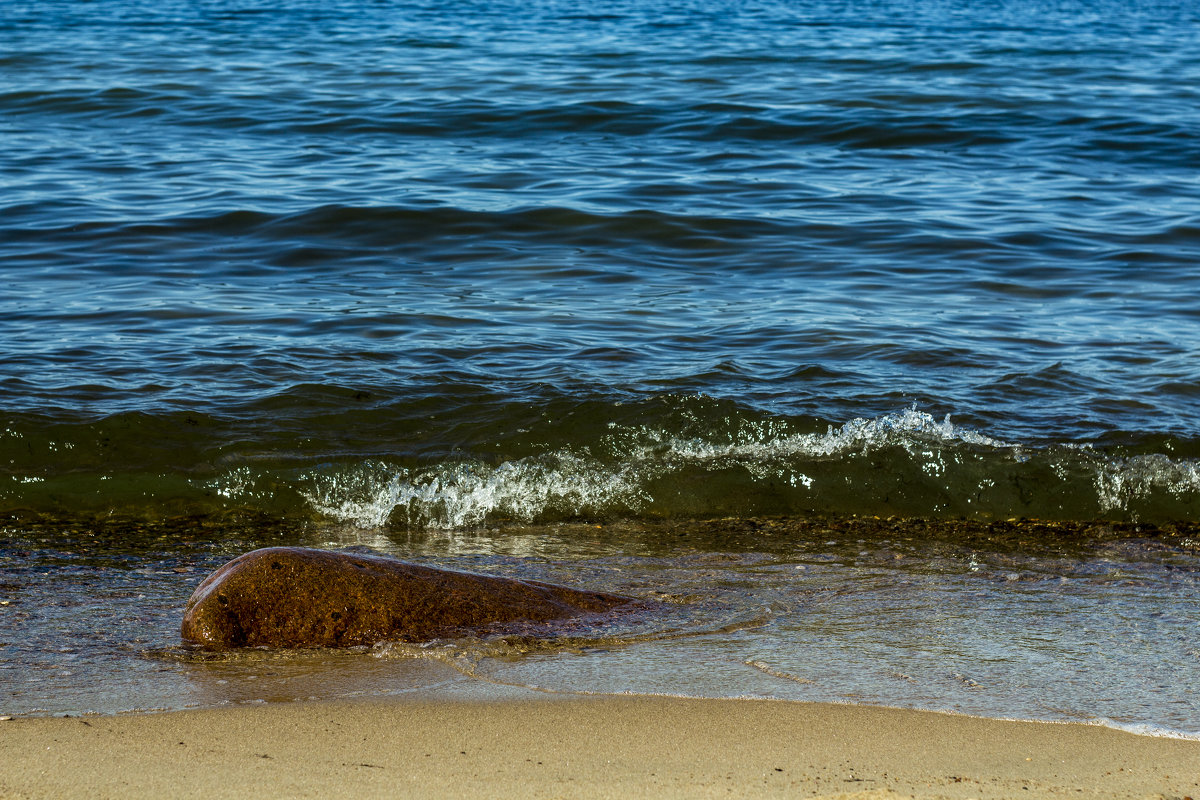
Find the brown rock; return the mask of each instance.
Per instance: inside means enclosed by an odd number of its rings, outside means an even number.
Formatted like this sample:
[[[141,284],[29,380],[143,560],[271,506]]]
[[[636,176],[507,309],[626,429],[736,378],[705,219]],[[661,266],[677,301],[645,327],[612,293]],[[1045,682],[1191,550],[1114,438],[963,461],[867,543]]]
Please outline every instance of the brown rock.
[[[611,610],[634,602],[631,598],[572,589],[551,584],[458,572],[416,565],[381,556],[290,547],[260,549],[238,557],[209,575],[196,589],[187,603],[181,630],[184,640],[214,651],[243,647],[338,647],[373,644],[382,640],[417,641],[496,629],[508,623],[539,622]]]

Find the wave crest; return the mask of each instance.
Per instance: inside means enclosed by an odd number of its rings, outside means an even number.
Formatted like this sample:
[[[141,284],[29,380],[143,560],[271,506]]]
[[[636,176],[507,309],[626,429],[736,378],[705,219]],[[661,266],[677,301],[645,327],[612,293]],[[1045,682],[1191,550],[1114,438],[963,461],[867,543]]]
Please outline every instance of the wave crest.
[[[611,514],[615,511],[637,511],[648,498],[640,486],[623,471],[609,472],[593,461],[561,451],[543,459],[524,459],[503,463],[494,467],[477,462],[444,464],[427,470],[399,470],[378,482],[379,473],[387,474],[387,466],[378,462],[344,472],[310,474],[313,488],[301,492],[319,513],[365,527],[382,527],[398,512],[406,524],[453,529],[480,525],[494,515],[530,522],[549,512],[570,516]]]
[[[729,416],[656,425],[611,423],[588,439],[507,460],[460,457],[422,466],[377,459],[326,465],[286,475],[238,467],[206,487],[225,500],[258,506],[283,496],[294,497],[311,512],[365,529],[395,526],[456,530],[509,521],[528,523],[631,516],[674,517],[824,513],[854,515],[1004,518],[1171,520],[1200,516],[1200,460],[1067,444],[1034,447],[1010,443],[914,409],[872,418],[857,418],[821,432],[797,431],[789,420]]]
[[[916,457],[939,457],[943,449],[962,446],[998,450],[1011,445],[921,412],[912,409],[873,419],[854,419],[839,427],[829,426],[825,433],[788,434],[769,421],[743,427],[731,442],[679,437],[658,428],[611,426],[607,440],[596,446],[607,458],[563,449],[542,456],[506,461],[494,466],[476,460],[444,463],[420,470],[374,461],[334,470],[312,471],[301,478],[307,486],[300,490],[314,510],[326,516],[364,527],[380,527],[394,521],[413,526],[455,529],[481,525],[496,517],[531,522],[551,517],[602,517],[648,510],[671,514],[672,477],[694,482],[695,474],[741,468],[752,481],[784,480],[791,489],[819,493],[815,479],[798,469],[805,463],[869,454],[876,449],[899,447]]]

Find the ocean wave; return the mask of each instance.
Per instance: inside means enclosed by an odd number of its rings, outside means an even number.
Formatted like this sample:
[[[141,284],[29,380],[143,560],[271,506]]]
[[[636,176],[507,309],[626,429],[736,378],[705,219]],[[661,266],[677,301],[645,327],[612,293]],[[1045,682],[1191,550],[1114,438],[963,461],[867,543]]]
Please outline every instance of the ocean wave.
[[[703,396],[668,396],[636,403],[572,399],[516,406],[489,395],[430,416],[428,399],[410,398],[401,406],[374,400],[346,413],[343,394],[326,397],[329,416],[311,415],[237,424],[202,415],[123,415],[95,422],[15,419],[0,430],[0,509],[92,510],[149,515],[246,508],[267,514],[322,518],[365,528],[465,529],[509,522],[530,523],[627,518],[667,519],[806,514],[992,519],[1026,518],[1163,522],[1200,518],[1200,463],[1195,442],[1167,436],[1120,443],[1017,443],[915,408],[833,424],[805,417],[773,415]]]
[[[301,476],[299,492],[318,514],[363,527],[394,525],[451,529],[467,528],[504,520],[535,522],[558,519],[650,515],[655,517],[706,514],[802,513],[807,510],[875,514],[1080,517],[1153,515],[1154,504],[1169,501],[1186,511],[1200,501],[1200,462],[1157,454],[1118,458],[1090,448],[1028,448],[1006,442],[914,409],[875,418],[857,418],[819,433],[788,433],[778,422],[762,421],[744,425],[727,441],[682,436],[658,427],[613,425],[600,442],[490,464],[479,460],[450,460],[421,468],[401,467],[379,460],[310,471]]]

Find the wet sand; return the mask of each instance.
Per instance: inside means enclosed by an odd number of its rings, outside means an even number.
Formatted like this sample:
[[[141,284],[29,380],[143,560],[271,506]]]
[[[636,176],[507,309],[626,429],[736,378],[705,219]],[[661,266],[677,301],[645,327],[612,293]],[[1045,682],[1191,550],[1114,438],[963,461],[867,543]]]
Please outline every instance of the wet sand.
[[[1000,721],[926,712],[774,701],[532,695],[524,699],[485,701],[425,697],[349,702],[284,703],[143,715],[16,719],[0,722],[0,796],[7,798],[78,797],[298,797],[302,796],[571,798],[785,796],[876,798],[1038,798],[1043,797],[1200,798],[1200,741],[1140,736],[1095,726]]]

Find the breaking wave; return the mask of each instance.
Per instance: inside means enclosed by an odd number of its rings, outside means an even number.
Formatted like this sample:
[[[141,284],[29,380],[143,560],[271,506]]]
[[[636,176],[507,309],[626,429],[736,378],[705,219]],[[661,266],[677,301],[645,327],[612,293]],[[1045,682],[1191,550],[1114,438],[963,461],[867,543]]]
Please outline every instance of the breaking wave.
[[[608,435],[593,446],[567,448],[492,464],[477,459],[443,462],[424,467],[404,467],[377,460],[309,471],[299,478],[301,496],[321,515],[364,527],[399,526],[456,529],[503,521],[536,522],[576,518],[825,512],[864,514],[1139,518],[1165,508],[1173,518],[1194,515],[1200,496],[1200,461],[1175,460],[1163,454],[1116,456],[1099,449],[1076,446],[1029,447],[1008,443],[914,409],[870,419],[857,418],[819,433],[788,433],[782,422],[764,421],[743,426],[728,441],[681,437],[663,429],[610,424]]]

